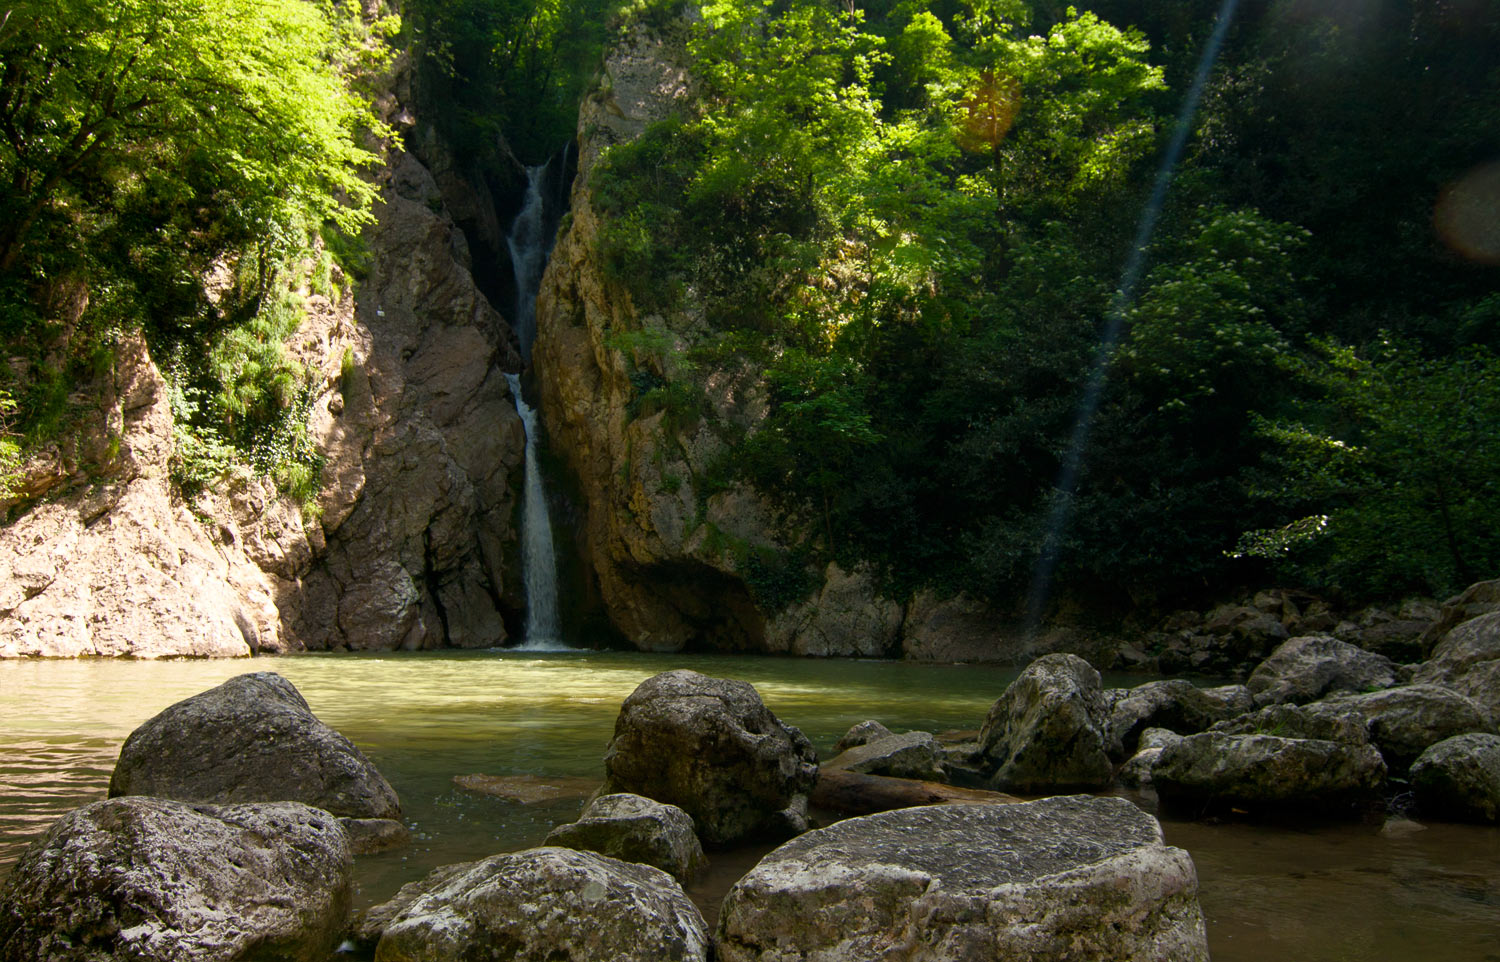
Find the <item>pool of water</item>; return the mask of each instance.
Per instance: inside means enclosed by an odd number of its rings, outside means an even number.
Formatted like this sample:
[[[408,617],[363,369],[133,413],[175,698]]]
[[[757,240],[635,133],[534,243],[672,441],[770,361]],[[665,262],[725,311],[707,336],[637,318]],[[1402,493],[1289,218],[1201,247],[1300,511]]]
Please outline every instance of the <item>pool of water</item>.
[[[248,670],[276,670],[297,685],[319,717],[354,740],[395,786],[416,840],[408,849],[357,860],[358,903],[379,901],[436,865],[536,845],[552,826],[577,817],[577,799],[528,806],[455,788],[453,776],[468,774],[602,777],[601,758],[621,702],[641,680],[679,666],[752,682],[780,718],[803,729],[823,756],[852,723],[874,717],[899,730],[976,728],[1015,670],[985,666],[937,666],[890,662],[599,653],[464,652],[309,655],[252,661],[0,661],[0,873],[58,814],[104,796],[119,746],[136,726],[166,706]],[[1167,840],[1189,850],[1198,866],[1213,958],[1220,961],[1284,959],[1374,962],[1430,958],[1467,962],[1500,959],[1500,831],[1440,824],[1406,837],[1385,838],[1377,825],[1300,828],[1166,822]],[[708,888],[727,885],[750,861],[744,853],[722,856]]]

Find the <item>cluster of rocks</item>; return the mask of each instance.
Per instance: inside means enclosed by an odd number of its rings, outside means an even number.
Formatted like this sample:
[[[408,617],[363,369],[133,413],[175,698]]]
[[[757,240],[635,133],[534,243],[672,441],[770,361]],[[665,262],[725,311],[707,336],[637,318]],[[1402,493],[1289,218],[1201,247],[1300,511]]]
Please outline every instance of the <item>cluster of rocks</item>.
[[[345,934],[350,905],[352,855],[401,846],[408,841],[396,792],[352,742],[319,720],[293,685],[273,672],[244,674],[171,706],[141,725],[126,741],[110,782],[109,798],[67,814],[27,851],[0,885],[0,958],[7,962],[62,962],[66,960],[227,960],[266,958],[319,962],[328,958]]]
[[[510,958],[525,960],[786,960],[828,957],[997,961],[1063,951],[1068,959],[1207,960],[1195,870],[1187,853],[1165,845],[1156,819],[1122,799],[1067,795],[1026,803],[927,806],[882,812],[807,832],[807,805],[820,769],[805,736],[774,717],[750,685],[678,670],[648,680],[625,702],[606,759],[608,783],[577,822],[558,827],[539,848],[440,867],[384,903],[350,919],[350,837],[334,811],[386,810],[395,798],[376,783],[354,785],[338,737],[325,732],[299,743],[290,717],[312,716],[293,688],[274,675],[247,675],[171,708],[131,737],[115,787],[173,787],[189,801],[126,794],[81,809],[59,821],[0,886],[0,961],[326,959],[342,938],[385,962]],[[847,764],[879,772],[943,776],[951,751],[923,732],[901,736],[869,724],[848,737]],[[791,836],[730,890],[713,930],[682,887],[706,864],[699,835],[712,846]],[[318,803],[249,800],[285,790],[274,774],[258,780],[253,772],[274,767],[257,740],[294,755]],[[239,726],[248,760],[242,772],[223,769],[234,747],[173,744],[165,729],[199,723],[217,739]],[[666,764],[662,745],[699,763]]]
[[[348,914],[351,826],[399,814],[394,795],[353,746],[317,721],[293,687],[273,674],[246,675],[172,707],[134,733],[122,752],[109,799],[62,818],[0,885],[0,960],[324,958],[345,937],[387,962],[476,958],[803,962],[811,958],[1193,960],[1208,958],[1195,871],[1188,853],[1165,845],[1156,819],[1125,798],[1057,793],[1101,790],[1117,783],[1150,788],[1164,807],[1190,813],[1363,813],[1396,786],[1412,793],[1419,817],[1500,822],[1500,688],[1500,609],[1500,582],[1474,588],[1442,611],[1427,662],[1406,665],[1326,633],[1286,638],[1241,683],[1202,689],[1180,678],[1109,690],[1089,663],[1070,653],[1039,657],[997,699],[976,734],[895,733],[872,720],[853,727],[821,767],[807,739],[768,710],[751,685],[678,670],[647,679],[623,704],[605,759],[605,785],[576,822],[555,828],[542,847],[439,868],[353,920]],[[754,840],[783,842],[728,891],[712,929],[683,888],[706,866],[705,850]],[[809,832],[809,802],[833,782],[861,814]],[[1024,803],[1007,792],[1047,796]]]
[[[1494,822],[1500,805],[1500,741],[1495,731],[1500,705],[1500,581],[1475,585],[1419,625],[1402,626],[1431,657],[1419,664],[1405,663],[1327,633],[1288,637],[1268,651],[1242,684],[1200,689],[1184,678],[1152,682],[1128,689],[1104,689],[1095,670],[1075,655],[1052,654],[1034,661],[996,702],[968,753],[969,772],[991,788],[1028,794],[1103,789],[1115,784],[1152,789],[1163,807],[1192,814],[1219,812],[1359,813],[1379,808],[1380,801],[1410,792],[1419,817]],[[1249,645],[1251,624],[1262,641],[1276,633],[1248,608],[1237,611],[1238,639]]]
[[[1271,589],[1203,611],[1181,610],[1169,615],[1148,632],[1119,646],[1115,657],[1116,667],[1171,675],[1193,673],[1244,677],[1282,643],[1293,637],[1327,635],[1405,664],[1422,660],[1445,629],[1435,632],[1447,607],[1429,599],[1411,598],[1394,607],[1369,607],[1355,611],[1341,611],[1328,601],[1305,592]]]

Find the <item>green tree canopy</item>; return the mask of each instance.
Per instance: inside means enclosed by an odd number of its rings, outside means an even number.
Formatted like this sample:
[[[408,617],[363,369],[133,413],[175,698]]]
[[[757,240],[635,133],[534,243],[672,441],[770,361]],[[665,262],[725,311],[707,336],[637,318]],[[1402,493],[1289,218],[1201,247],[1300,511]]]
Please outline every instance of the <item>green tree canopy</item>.
[[[184,199],[193,181],[212,180],[233,205],[223,213],[259,230],[296,216],[349,229],[366,220],[374,189],[357,172],[375,158],[357,140],[360,127],[374,124],[367,106],[351,92],[337,68],[349,36],[333,27],[334,4],[286,0],[20,0],[10,7],[0,31],[0,181],[6,184],[0,227],[0,270],[12,271],[37,237],[96,206],[147,187]]]

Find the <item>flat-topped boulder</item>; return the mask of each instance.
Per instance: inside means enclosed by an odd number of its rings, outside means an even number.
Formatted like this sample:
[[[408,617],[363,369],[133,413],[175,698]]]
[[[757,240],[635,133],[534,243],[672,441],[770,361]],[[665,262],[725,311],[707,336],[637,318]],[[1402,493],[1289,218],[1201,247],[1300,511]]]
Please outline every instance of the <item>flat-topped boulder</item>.
[[[836,959],[977,962],[1023,959],[1066,959],[1072,962],[1197,962],[1208,958],[1194,866],[1187,852],[1164,845],[1158,822],[1124,799],[1069,796],[1011,805],[958,805],[911,808],[845,820],[790,841],[766,856],[724,899],[716,940],[719,962],[801,962]]]
[[[817,780],[818,764],[812,745],[798,729],[783,724],[764,704],[755,689],[746,682],[713,678],[688,670],[673,670],[647,679],[624,701],[604,761],[606,776],[602,794],[633,793],[680,807],[691,816],[705,845],[723,845],[750,838],[783,839],[805,830],[807,798]]]
[[[1109,783],[1113,769],[1105,747],[1108,706],[1102,694],[1099,674],[1086,661],[1072,654],[1049,654],[1033,661],[991,707],[980,733],[979,750],[987,770],[989,787],[1006,792],[1036,793],[1101,788]]]
[[[472,962],[477,959],[504,959],[519,962],[709,962],[711,942],[701,915],[674,879],[660,869],[566,848],[544,847],[485,859],[430,874],[420,885],[401,891],[395,910],[372,909],[365,918],[378,920],[379,930],[375,962]]]
[[[849,748],[824,764],[822,768],[927,781],[943,781],[947,778],[943,762],[943,749],[932,733],[917,731],[895,735],[889,735]]]
[[[174,704],[139,726],[126,740],[110,782],[109,796],[145,795],[191,802],[222,804],[289,800],[298,801],[350,818],[395,818],[401,813],[397,795],[385,779],[349,739],[317,719],[293,684],[273,672],[258,672],[234,677],[217,687]]]
[[[585,809],[578,821],[556,827],[546,836],[545,845],[597,852],[620,860],[650,865],[667,872],[686,884],[708,864],[696,834],[692,818],[680,808],[628,793],[599,796]]]
[[[337,946],[349,909],[351,855],[337,818],[306,805],[285,802],[201,807],[158,798],[130,797],[97,802],[64,816],[24,854],[0,885],[0,957],[7,962],[185,962],[231,962],[274,959],[280,962],[326,962]]]

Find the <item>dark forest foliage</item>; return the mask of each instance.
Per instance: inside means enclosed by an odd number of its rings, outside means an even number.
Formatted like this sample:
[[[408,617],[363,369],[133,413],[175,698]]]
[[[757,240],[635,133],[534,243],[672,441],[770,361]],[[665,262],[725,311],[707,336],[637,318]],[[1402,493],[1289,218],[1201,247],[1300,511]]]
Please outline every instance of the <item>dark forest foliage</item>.
[[[1001,602],[1020,598],[1037,567],[1077,409],[1175,116],[1220,9],[1218,2],[1103,2],[1092,11],[1018,0],[917,0],[839,5],[811,0],[723,0],[705,5],[686,37],[702,105],[607,153],[594,189],[607,218],[599,254],[642,309],[665,312],[691,301],[748,356],[763,358],[772,414],[745,445],[740,469],[815,534],[813,555],[876,563],[895,586],[965,589]],[[1276,575],[1355,596],[1450,589],[1500,566],[1496,472],[1498,268],[1493,233],[1453,237],[1500,208],[1499,176],[1455,189],[1469,172],[1500,159],[1500,15],[1490,4],[1402,0],[1334,5],[1294,2],[1243,2],[1212,72],[1123,323],[1061,541],[1058,577],[1072,593],[1165,597]]]

